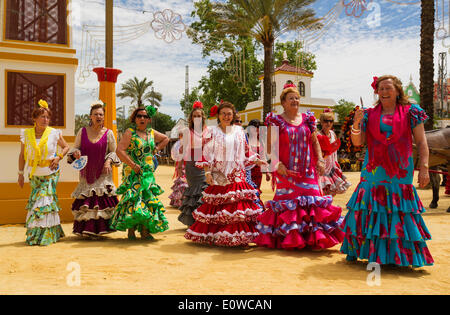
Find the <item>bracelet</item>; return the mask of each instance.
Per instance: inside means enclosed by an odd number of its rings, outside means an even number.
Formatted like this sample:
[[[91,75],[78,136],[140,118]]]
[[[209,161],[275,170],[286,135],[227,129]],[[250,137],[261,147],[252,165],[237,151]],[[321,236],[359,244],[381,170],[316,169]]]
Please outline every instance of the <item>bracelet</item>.
[[[57,154],[57,156],[61,158],[60,159],[61,161],[64,157],[65,156],[61,153]]]
[[[212,173],[211,172],[211,171],[205,171],[205,176]]]
[[[24,171],[23,170],[19,170],[18,173],[18,175],[24,175]]]

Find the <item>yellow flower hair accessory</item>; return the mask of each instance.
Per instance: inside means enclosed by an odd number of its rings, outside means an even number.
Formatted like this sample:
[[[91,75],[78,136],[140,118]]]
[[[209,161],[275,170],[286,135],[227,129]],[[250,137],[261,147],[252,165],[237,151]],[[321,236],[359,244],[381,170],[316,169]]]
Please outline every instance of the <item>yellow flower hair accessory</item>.
[[[38,103],[39,106],[44,108],[48,109],[48,103],[44,100],[40,99]]]

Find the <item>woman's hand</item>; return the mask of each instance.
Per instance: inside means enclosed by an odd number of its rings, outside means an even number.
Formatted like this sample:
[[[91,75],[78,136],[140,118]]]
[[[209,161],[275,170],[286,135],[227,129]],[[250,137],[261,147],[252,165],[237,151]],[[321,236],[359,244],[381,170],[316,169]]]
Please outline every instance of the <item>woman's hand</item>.
[[[268,164],[266,161],[258,159],[258,160],[255,161],[255,163],[256,165],[261,167],[263,165],[267,166]]]
[[[354,120],[353,125],[355,129],[360,129],[360,124],[364,116],[364,109],[358,108],[360,109],[357,109],[354,115]],[[355,126],[356,124],[356,128]]]
[[[214,185],[214,181],[212,176],[210,172],[206,172],[205,175],[206,183],[209,185]]]
[[[80,150],[77,150],[73,152],[72,155],[74,159],[79,159],[81,157],[81,153]]]
[[[420,188],[424,188],[430,181],[429,175],[428,168],[424,167],[421,167],[419,170],[418,179],[418,183]]]
[[[21,188],[23,188],[24,184],[24,176],[23,174],[19,174],[18,177],[18,183]]]
[[[109,159],[107,159],[104,164],[104,166],[102,172],[104,174],[108,174],[108,175],[112,173],[111,160]]]
[[[278,173],[279,174],[283,176],[287,176],[287,169],[285,165],[281,162],[278,162],[277,167],[276,165],[276,169]]]
[[[58,169],[59,165],[59,161],[62,159],[58,156],[57,156],[55,157],[51,160],[51,162],[49,167],[51,170],[55,170]]]
[[[324,175],[325,171],[325,164],[324,160],[318,160],[316,168],[318,173],[320,176]]]
[[[134,163],[134,165],[132,167],[133,171],[137,174],[139,174],[141,172],[141,168],[138,164]]]

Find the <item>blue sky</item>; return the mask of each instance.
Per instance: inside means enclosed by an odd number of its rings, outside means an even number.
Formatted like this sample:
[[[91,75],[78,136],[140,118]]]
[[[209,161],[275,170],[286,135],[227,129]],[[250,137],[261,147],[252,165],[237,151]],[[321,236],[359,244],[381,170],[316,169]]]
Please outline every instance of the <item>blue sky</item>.
[[[419,88],[420,24],[420,5],[400,5],[384,0],[372,0],[371,9],[358,18],[348,14],[343,10],[334,23],[320,39],[306,48],[316,55],[317,67],[312,82],[312,96],[319,98],[331,98],[337,101],[342,98],[358,103],[361,96],[366,104],[371,104],[374,99],[371,87],[372,77],[387,74],[397,75],[407,85],[411,75],[415,86]],[[189,72],[190,89],[196,86],[200,78],[207,74],[206,70],[209,59],[203,59],[201,55],[201,47],[192,44],[184,32],[179,40],[169,43],[157,38],[151,27],[138,38],[128,42],[114,45],[114,67],[122,70],[116,86],[116,91],[120,91],[120,85],[135,76],[141,79],[146,77],[154,82],[155,89],[163,95],[161,111],[177,119],[183,116],[179,106],[185,87],[185,66],[189,65]],[[183,23],[188,26],[193,20],[190,14],[193,9],[193,1],[183,0],[114,0],[114,22],[115,26],[127,26],[152,21],[155,13],[167,9],[181,15]],[[82,53],[82,25],[97,26],[104,26],[104,0],[73,0],[73,29],[74,47],[77,51],[77,57],[81,59]],[[83,83],[76,82],[76,103],[75,110],[78,114],[88,112],[89,104],[96,99],[98,82],[92,73]],[[336,5],[339,0],[318,0],[312,5],[317,17],[322,17]],[[447,51],[441,40],[435,39],[435,72],[437,76],[437,57],[440,52]],[[296,39],[299,35],[292,33],[277,39],[281,41]],[[128,106],[129,100],[117,99],[117,106]],[[418,2],[416,0],[395,0],[404,3]],[[214,55],[214,59],[224,58],[224,55]],[[104,61],[100,60],[100,66],[104,66]],[[84,69],[80,62],[79,70]],[[441,18],[441,12],[436,15]]]

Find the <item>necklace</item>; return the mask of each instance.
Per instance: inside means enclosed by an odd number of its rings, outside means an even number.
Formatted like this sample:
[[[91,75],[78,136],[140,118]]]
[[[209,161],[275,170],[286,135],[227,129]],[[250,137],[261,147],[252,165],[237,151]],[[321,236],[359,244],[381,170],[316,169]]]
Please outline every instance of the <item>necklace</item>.
[[[289,117],[286,113],[285,111],[282,115],[285,120],[289,123],[294,125],[298,124],[301,120],[299,119],[301,119],[301,115],[296,115],[293,119]]]

